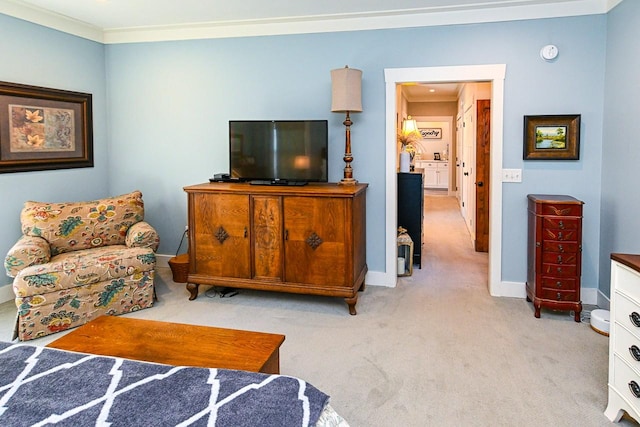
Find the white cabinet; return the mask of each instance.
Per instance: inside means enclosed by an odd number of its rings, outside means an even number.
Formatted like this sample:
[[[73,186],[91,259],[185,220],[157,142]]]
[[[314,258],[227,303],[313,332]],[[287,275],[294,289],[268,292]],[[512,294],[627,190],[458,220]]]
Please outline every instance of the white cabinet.
[[[424,188],[439,188],[448,189],[449,179],[449,162],[445,161],[416,161],[416,167],[424,168]]]
[[[613,422],[618,422],[625,411],[636,420],[640,419],[640,255],[611,254],[611,284],[609,356],[608,404],[604,414]]]

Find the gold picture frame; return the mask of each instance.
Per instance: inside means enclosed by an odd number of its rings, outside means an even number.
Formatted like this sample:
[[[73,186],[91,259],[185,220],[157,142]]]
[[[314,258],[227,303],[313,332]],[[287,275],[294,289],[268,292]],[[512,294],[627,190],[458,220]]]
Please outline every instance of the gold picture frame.
[[[93,167],[92,102],[91,94],[4,82],[0,82],[0,173],[35,171],[72,168]]]
[[[580,114],[574,114],[572,115],[548,115],[524,116],[524,145],[523,160],[579,160],[580,136]]]

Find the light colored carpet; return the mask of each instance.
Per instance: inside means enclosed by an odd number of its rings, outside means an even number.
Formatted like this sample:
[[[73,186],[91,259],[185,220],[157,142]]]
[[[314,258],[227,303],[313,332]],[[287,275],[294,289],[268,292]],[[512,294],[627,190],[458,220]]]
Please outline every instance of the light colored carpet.
[[[475,253],[453,198],[429,195],[425,199],[425,236],[423,269],[414,269],[413,276],[400,279],[396,288],[368,287],[360,296],[357,316],[350,316],[343,299],[282,294],[244,290],[232,298],[207,297],[202,285],[198,299],[190,302],[184,285],[172,283],[169,269],[161,269],[157,284],[159,301],[154,308],[134,313],[131,317],[279,333],[287,335],[281,350],[281,373],[303,378],[330,395],[333,408],[355,426],[612,426],[603,414],[607,402],[608,338],[596,333],[585,323],[575,323],[569,313],[543,311],[541,319],[534,319],[532,306],[523,299],[491,298],[487,291],[487,254]],[[11,302],[0,306],[0,338],[10,340],[15,309]],[[41,346],[57,338],[59,334],[32,341]]]

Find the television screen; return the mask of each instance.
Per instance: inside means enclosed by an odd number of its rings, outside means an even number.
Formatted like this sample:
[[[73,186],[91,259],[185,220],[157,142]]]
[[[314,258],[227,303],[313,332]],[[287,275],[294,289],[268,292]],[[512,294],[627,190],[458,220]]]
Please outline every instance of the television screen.
[[[327,159],[328,143],[327,120],[293,120],[289,121],[229,121],[230,177],[246,181],[259,180],[301,182],[326,182],[328,173]]]

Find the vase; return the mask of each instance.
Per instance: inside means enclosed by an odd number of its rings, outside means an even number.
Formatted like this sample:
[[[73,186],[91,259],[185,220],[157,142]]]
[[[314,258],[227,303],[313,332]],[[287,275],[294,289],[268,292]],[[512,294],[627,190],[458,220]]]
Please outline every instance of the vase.
[[[410,172],[410,153],[406,151],[405,152],[404,145],[401,152],[400,151],[399,167],[399,171],[402,173],[406,173]]]

